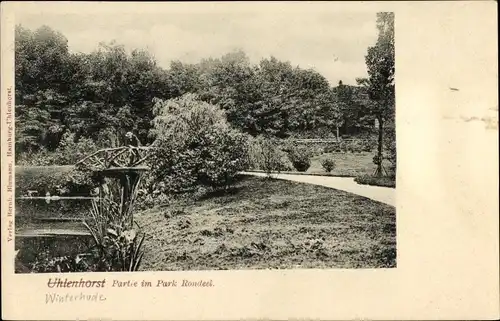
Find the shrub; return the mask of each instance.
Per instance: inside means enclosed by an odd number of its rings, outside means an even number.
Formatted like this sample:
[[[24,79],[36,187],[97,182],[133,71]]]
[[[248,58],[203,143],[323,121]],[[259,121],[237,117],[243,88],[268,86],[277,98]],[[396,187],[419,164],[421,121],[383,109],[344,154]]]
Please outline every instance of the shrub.
[[[361,147],[362,151],[367,152],[371,152],[373,150],[373,146],[376,144],[374,142],[368,139],[367,139],[363,141]]]
[[[16,156],[15,162],[17,166],[49,166],[57,164],[57,156],[54,152],[50,152],[42,147],[41,149],[36,152],[30,152],[32,151],[24,152],[19,152]]]
[[[29,266],[29,272],[33,273],[50,273],[73,272],[91,272],[95,271],[87,256],[82,255],[70,256],[55,257],[50,254],[49,251],[43,251],[37,255],[36,259]]]
[[[354,153],[359,153],[363,151],[363,141],[357,139],[350,141],[350,151]]]
[[[194,94],[187,94],[181,97],[167,101],[157,100],[154,107],[155,117],[153,121],[154,127],[152,133],[156,139],[154,143],[156,148],[150,160],[154,183],[164,182],[165,192],[178,193],[195,191],[199,186],[207,186],[215,189],[222,188],[227,189],[233,181],[238,171],[245,170],[249,166],[248,147],[248,136],[230,127],[223,111],[216,106],[200,101]]]
[[[16,156],[16,164],[23,166],[41,166],[64,165],[74,165],[77,161],[98,149],[97,145],[89,138],[82,137],[77,140],[75,138],[75,134],[68,131],[69,132],[64,133],[59,144],[59,145],[55,151],[51,152],[44,148],[39,149],[37,152],[19,152]]]
[[[58,147],[56,150],[57,159],[57,163],[63,165],[67,165],[74,164],[86,156],[98,150],[96,145],[93,140],[89,138],[81,137],[77,140],[75,138],[75,134],[68,131],[62,135],[62,137]]]
[[[201,158],[199,159],[200,165],[197,177],[197,181],[206,186],[216,189],[220,187],[226,189],[233,183],[237,173],[241,170],[247,168],[249,163],[248,148],[248,137],[236,130],[218,130],[215,128],[208,128],[201,136],[209,139],[199,146]]]
[[[330,158],[325,158],[321,160],[321,164],[323,168],[324,168],[326,172],[331,172],[335,167],[335,163],[334,159]]]
[[[347,144],[345,141],[340,141],[338,145],[338,150],[341,152],[347,152],[348,145]]]
[[[287,156],[285,152],[280,149],[276,140],[268,137],[259,136],[257,139],[253,139],[251,143],[250,154],[250,160],[252,167],[263,170],[269,175],[273,172],[278,172],[290,170],[291,168],[290,164],[287,161]]]
[[[304,172],[308,170],[311,164],[311,153],[306,147],[300,146],[302,147],[294,147],[288,150],[288,156],[292,164],[297,171]]]
[[[395,177],[389,176],[385,176],[379,177],[368,175],[364,175],[355,178],[355,182],[359,184],[376,186],[389,187],[395,188],[396,186]]]
[[[103,272],[110,271],[127,271],[132,272],[138,270],[144,254],[143,243],[146,235],[137,228],[133,226],[133,213],[128,211],[128,217],[122,217],[119,205],[112,200],[109,194],[98,202],[92,200],[91,218],[84,223],[94,240],[96,245],[92,253],[96,262],[95,264],[97,271]]]
[[[323,153],[331,153],[336,151],[336,150],[335,146],[331,145],[328,145],[323,148]]]

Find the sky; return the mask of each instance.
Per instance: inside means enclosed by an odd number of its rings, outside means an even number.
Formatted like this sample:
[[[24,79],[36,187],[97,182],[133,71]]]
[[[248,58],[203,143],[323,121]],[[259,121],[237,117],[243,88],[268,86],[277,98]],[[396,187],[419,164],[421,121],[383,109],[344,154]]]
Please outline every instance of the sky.
[[[272,56],[302,68],[312,68],[327,78],[331,85],[335,85],[341,80],[346,84],[356,84],[356,78],[367,76],[365,57],[367,48],[377,42],[376,12],[336,12],[327,10],[306,12],[294,11],[236,11],[213,10],[209,11],[176,12],[116,13],[111,12],[73,13],[64,14],[47,12],[35,14],[16,14],[16,23],[33,30],[43,25],[47,25],[60,32],[67,38],[70,51],[87,53],[96,49],[99,42],[109,42],[114,40],[128,49],[146,49],[154,56],[161,67],[168,68],[172,59],[194,64],[203,58],[218,57],[235,50],[243,50],[253,63],[258,63],[260,59]]]

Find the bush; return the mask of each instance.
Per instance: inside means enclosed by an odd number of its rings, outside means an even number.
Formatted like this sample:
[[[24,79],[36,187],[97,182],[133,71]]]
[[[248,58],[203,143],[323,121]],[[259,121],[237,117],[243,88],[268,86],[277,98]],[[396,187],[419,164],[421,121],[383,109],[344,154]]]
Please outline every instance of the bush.
[[[25,272],[36,273],[49,273],[72,272],[94,272],[95,270],[94,266],[89,261],[88,257],[84,255],[71,255],[59,257],[55,257],[51,255],[49,251],[42,251],[36,256],[35,260],[28,265],[29,267],[25,266],[29,270]],[[19,269],[17,272],[20,273]]]
[[[351,139],[338,142],[324,147],[323,151],[324,153],[341,152],[361,153],[362,152],[371,152],[376,144],[370,137],[364,138],[365,137],[357,139]]]
[[[321,160],[321,164],[323,168],[324,168],[326,172],[331,172],[335,167],[335,163],[334,159],[330,158],[325,158]]]
[[[197,177],[197,181],[206,186],[216,189],[220,187],[226,189],[233,184],[237,173],[242,170],[248,168],[249,163],[248,148],[248,137],[236,130],[218,130],[215,128],[207,128],[205,132],[201,136],[209,138],[199,146],[201,158],[199,159],[200,165]]]
[[[264,171],[269,175],[273,172],[278,172],[290,170],[291,166],[288,162],[287,156],[285,152],[280,149],[276,140],[271,138],[267,138],[260,135],[257,139],[253,139],[251,143],[250,152],[250,162],[252,167],[256,169],[260,169]]]
[[[350,151],[354,153],[359,153],[363,151],[363,141],[361,140],[359,140],[355,139],[357,140],[352,140],[350,143]]]
[[[69,132],[64,133],[59,144],[58,148],[56,149],[57,161],[58,164],[65,165],[74,164],[86,156],[98,150],[98,148],[92,139],[83,137],[80,137],[77,141],[75,138],[75,134],[68,131]]]
[[[396,186],[395,177],[391,176],[385,176],[379,177],[368,175],[364,175],[355,178],[355,182],[359,184],[376,186],[389,187],[395,188]]]
[[[194,94],[187,94],[181,97],[167,101],[157,100],[154,107],[155,117],[153,121],[154,127],[152,132],[156,139],[154,143],[156,148],[150,160],[152,175],[155,179],[152,183],[156,184],[163,182],[165,191],[169,193],[193,192],[200,186],[207,186],[214,189],[221,188],[227,189],[233,182],[238,171],[248,168],[249,163],[248,148],[248,136],[230,127],[223,111],[216,106],[198,100]]]
[[[75,138],[75,134],[70,132],[63,133],[63,135],[56,150],[52,152],[42,148],[36,152],[20,152],[16,157],[16,164],[23,166],[41,166],[64,165],[73,165],[82,158],[98,150],[97,146],[92,139],[83,137],[77,140]]]
[[[296,170],[302,172],[306,172],[309,168],[311,164],[311,152],[305,147],[300,146],[302,147],[294,147],[288,150],[288,156],[292,164]]]
[[[36,152],[19,152],[15,160],[17,166],[49,166],[57,164],[57,159],[56,154],[45,149],[42,148]]]
[[[373,150],[373,146],[376,144],[374,142],[368,139],[367,139],[362,142],[361,147],[362,151],[367,152],[371,152]]]
[[[138,195],[134,205],[137,210],[140,211],[146,210],[152,208],[156,206],[168,205],[171,201],[171,197],[166,193],[155,190],[155,192],[151,194],[145,194]]]

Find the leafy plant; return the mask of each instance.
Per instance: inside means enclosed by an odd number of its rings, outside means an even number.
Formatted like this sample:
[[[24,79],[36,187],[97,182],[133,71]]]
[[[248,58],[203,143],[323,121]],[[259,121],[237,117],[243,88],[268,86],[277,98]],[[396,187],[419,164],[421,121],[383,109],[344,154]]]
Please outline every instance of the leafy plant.
[[[364,175],[355,178],[355,182],[359,184],[366,185],[380,186],[385,187],[390,187],[395,188],[396,186],[395,177],[389,176],[385,176],[381,177],[368,175]]]
[[[253,140],[251,146],[251,162],[254,168],[264,170],[269,177],[273,172],[278,172],[290,170],[290,166],[287,161],[287,156],[285,152],[280,149],[275,139],[268,137],[259,136],[259,137]]]
[[[226,189],[232,184],[238,171],[245,170],[249,166],[248,149],[248,136],[230,127],[225,117],[224,112],[217,107],[199,100],[196,95],[187,94],[179,98],[166,101],[157,100],[155,107],[154,129],[152,133],[156,137],[154,154],[150,160],[155,183],[163,182],[167,192],[179,193],[195,191],[200,185],[215,189],[222,188]]]
[[[297,171],[304,172],[308,170],[311,164],[311,152],[305,147],[295,147],[288,150],[288,156],[292,164]]]
[[[56,152],[58,160],[58,164],[66,165],[70,165],[74,164],[84,157],[98,149],[96,145],[93,140],[89,138],[81,137],[77,140],[75,133],[68,131],[63,134],[58,146]]]
[[[395,72],[394,17],[394,13],[388,12],[379,12],[377,15],[377,28],[379,32],[377,41],[375,45],[369,48],[365,57],[369,77],[364,79],[357,79],[358,84],[365,88],[367,92],[369,100],[366,104],[366,109],[369,115],[376,119],[378,124],[377,157],[377,167],[375,175],[380,176],[384,174],[382,165],[384,138],[384,125],[394,121],[395,115],[395,91],[394,78]]]
[[[89,272],[94,271],[93,266],[92,258],[87,255],[83,254],[79,254],[75,256],[71,256],[53,257],[47,252],[42,252],[30,266],[30,272],[41,273],[50,273],[73,272]]]
[[[326,172],[331,172],[335,167],[335,162],[333,158],[325,158],[321,160],[321,164],[323,168],[324,168]]]
[[[91,234],[96,244],[94,254],[97,259],[97,269],[100,271],[138,271],[144,252],[142,247],[145,238],[145,234],[139,232],[128,222],[132,221],[126,215],[122,215],[119,206],[108,197],[99,201],[93,201],[90,220],[84,222],[84,224]]]

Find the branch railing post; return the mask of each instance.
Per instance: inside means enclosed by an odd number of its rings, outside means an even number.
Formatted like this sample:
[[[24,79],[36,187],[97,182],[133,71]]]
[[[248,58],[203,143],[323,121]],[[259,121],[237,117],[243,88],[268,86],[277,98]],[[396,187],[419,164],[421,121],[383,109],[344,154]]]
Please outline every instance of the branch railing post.
[[[142,147],[124,146],[122,147],[102,149],[87,156],[76,163],[76,166],[83,165],[90,168],[97,173],[98,179],[101,211],[103,208],[103,202],[107,200],[111,201],[119,205],[119,213],[122,219],[127,219],[127,223],[131,228],[133,224],[133,208],[138,194],[138,190],[143,173],[150,169],[145,166],[141,166],[150,156],[150,147]],[[112,192],[108,187],[108,183],[117,185],[118,195]]]

